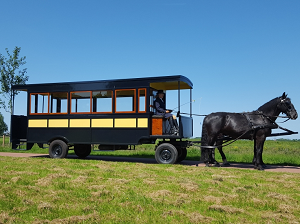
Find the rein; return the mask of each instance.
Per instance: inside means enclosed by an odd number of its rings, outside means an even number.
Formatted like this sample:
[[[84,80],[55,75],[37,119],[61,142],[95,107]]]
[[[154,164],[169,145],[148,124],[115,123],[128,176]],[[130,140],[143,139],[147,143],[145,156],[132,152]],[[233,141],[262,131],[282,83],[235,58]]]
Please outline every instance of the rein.
[[[189,115],[198,116],[208,116],[206,115],[196,114],[184,113],[179,111],[176,113],[181,114]]]
[[[215,146],[197,146],[201,148],[214,149],[220,147],[224,147],[229,145],[240,139],[241,137],[247,133],[248,132],[253,130],[248,130],[246,131],[235,139],[228,143],[223,144]]]
[[[177,114],[177,118],[179,114],[189,115],[198,116],[208,116],[206,115],[198,114],[194,114],[186,113],[178,111]],[[277,122],[280,123],[284,123],[289,120],[292,119],[287,116],[272,116],[270,117],[283,118],[287,118],[286,120],[282,122]],[[255,115],[262,115],[266,117],[269,117],[263,114],[264,113],[260,113],[258,114],[252,114]],[[244,113],[239,113],[242,114]]]

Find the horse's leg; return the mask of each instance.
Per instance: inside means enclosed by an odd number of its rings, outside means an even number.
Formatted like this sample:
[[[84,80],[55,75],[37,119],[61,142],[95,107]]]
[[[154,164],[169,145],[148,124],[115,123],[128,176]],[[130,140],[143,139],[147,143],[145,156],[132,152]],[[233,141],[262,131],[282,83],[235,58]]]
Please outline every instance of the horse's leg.
[[[215,148],[211,149],[211,154],[210,163],[214,165],[212,166],[220,167],[220,165],[215,159]],[[217,143],[213,144],[213,145],[217,145],[215,144]]]
[[[255,157],[256,155],[255,161],[254,168],[260,170],[264,170],[264,165],[262,160],[262,156],[264,143],[266,138],[264,134],[259,135],[257,134],[254,139],[255,150],[256,152]]]
[[[218,149],[219,152],[222,158],[223,163],[222,166],[230,166],[230,165],[227,160],[225,155],[222,149],[223,147],[222,148],[223,141],[224,140],[220,139],[216,141],[216,145],[219,146]]]
[[[219,164],[215,159],[214,153],[215,149],[213,148],[204,148],[203,152],[204,151],[205,152],[204,155],[204,162],[208,168],[209,164],[213,164],[213,166],[219,166]],[[215,141],[216,136],[209,136],[207,139],[207,141],[205,145],[206,146],[213,146]]]
[[[213,153],[214,149],[209,148],[205,148],[204,151],[205,152],[204,156],[205,154],[204,159],[204,163],[206,164],[206,168],[207,167],[211,166],[209,165],[214,163],[213,160],[214,162],[214,157]],[[208,146],[210,146],[209,144]]]
[[[254,154],[252,163],[255,165],[256,163],[256,152],[257,154],[256,145],[256,138],[254,138]]]

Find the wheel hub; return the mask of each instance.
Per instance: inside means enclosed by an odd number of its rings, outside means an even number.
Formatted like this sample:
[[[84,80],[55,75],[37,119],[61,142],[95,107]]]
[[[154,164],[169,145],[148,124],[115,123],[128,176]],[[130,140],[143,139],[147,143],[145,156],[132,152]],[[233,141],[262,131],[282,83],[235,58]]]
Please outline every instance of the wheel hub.
[[[54,149],[54,153],[56,156],[61,154],[62,152],[62,150],[60,146],[56,146]]]
[[[171,152],[168,150],[163,150],[161,154],[161,158],[164,160],[169,160],[171,157]]]

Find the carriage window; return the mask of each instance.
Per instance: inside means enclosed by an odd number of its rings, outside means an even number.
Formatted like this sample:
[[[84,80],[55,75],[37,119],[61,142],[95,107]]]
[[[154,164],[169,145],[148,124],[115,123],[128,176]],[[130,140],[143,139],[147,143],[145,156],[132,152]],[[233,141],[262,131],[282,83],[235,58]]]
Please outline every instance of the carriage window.
[[[42,114],[49,113],[48,108],[49,97],[48,93],[38,93],[36,94],[31,94],[30,99],[31,104],[30,111],[31,115],[33,113],[40,113]]]
[[[90,113],[91,111],[91,92],[89,91],[85,91],[87,92],[71,92],[71,113]]]
[[[139,95],[138,93],[139,101],[139,112],[146,112],[146,89],[139,89]]]
[[[93,91],[92,96],[92,104],[93,112],[104,113],[112,113],[112,91]]]
[[[67,113],[68,111],[68,93],[66,92],[60,92],[56,93],[51,93],[50,96],[50,113]]]
[[[116,112],[135,112],[135,89],[131,89],[127,90],[116,90],[116,108]]]
[[[151,88],[150,91],[150,112],[154,112],[154,104],[155,98],[157,91]]]

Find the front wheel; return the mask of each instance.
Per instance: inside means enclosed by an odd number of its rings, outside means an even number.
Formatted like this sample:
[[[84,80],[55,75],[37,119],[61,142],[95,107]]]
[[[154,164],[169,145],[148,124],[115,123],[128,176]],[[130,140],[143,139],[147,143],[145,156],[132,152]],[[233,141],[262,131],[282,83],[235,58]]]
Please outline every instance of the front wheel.
[[[52,158],[61,159],[66,157],[68,153],[68,146],[64,141],[60,140],[55,140],[51,142],[49,146],[49,156]]]
[[[81,158],[84,158],[90,155],[91,151],[91,145],[89,144],[76,144],[78,145],[74,145],[74,151],[77,156]]]
[[[161,164],[174,164],[177,160],[178,156],[178,152],[175,146],[169,143],[164,143],[160,145],[156,148],[155,157],[156,161]]]

